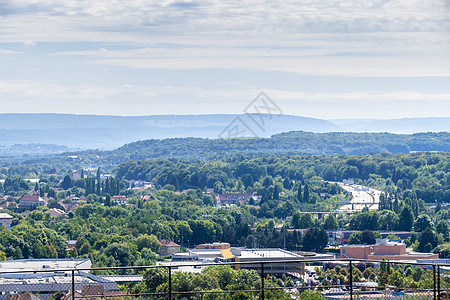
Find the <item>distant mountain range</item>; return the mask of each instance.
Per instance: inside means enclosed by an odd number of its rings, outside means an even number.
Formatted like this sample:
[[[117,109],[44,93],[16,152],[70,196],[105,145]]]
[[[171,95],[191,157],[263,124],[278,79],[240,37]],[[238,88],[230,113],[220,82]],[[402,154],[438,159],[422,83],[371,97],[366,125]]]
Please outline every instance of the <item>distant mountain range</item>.
[[[193,137],[210,138],[224,138],[231,137],[230,133],[237,133],[237,137],[243,136],[250,137],[267,137],[284,132],[295,131],[302,131],[318,133],[333,132],[385,132],[398,133],[437,132],[450,131],[450,118],[420,118],[385,120],[361,120],[357,119],[337,120],[326,120],[288,115],[232,115],[228,114],[135,116],[128,117],[122,116],[79,115],[65,114],[37,114],[0,114],[0,154],[25,153],[17,150],[25,150],[20,145],[35,144],[24,151],[43,153],[47,152],[52,153],[76,149],[93,149],[110,150],[138,140]]]

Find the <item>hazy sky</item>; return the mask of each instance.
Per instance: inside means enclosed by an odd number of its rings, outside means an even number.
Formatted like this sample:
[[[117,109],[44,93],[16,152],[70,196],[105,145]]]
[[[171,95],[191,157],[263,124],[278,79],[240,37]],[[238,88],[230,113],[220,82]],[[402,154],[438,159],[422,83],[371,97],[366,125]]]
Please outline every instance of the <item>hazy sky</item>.
[[[260,91],[265,91],[285,113],[320,118],[385,118],[439,116],[450,116],[450,0],[320,0],[300,1],[246,0],[161,1],[89,0],[2,0],[0,4],[0,112],[52,112],[127,115],[228,113],[241,113]]]

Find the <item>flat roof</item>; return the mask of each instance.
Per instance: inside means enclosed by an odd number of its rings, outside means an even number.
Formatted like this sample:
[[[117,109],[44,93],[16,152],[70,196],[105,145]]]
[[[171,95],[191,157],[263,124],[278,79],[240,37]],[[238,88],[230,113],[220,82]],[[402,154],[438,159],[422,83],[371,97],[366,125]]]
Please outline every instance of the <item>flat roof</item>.
[[[304,257],[291,252],[280,249],[251,249],[247,250],[241,250],[241,255],[237,255],[238,257],[243,258],[270,258],[274,259],[293,258],[300,259],[304,258]]]
[[[89,268],[91,265],[90,259],[21,259],[17,260],[4,261],[0,262],[0,271],[7,271],[11,272],[20,271],[36,271],[40,270],[69,269],[80,267],[85,263],[87,264],[81,267],[85,268]]]
[[[216,255],[221,256],[222,254],[221,249],[192,249],[194,250],[189,250],[189,253],[193,254],[202,255]]]
[[[388,242],[390,243],[382,244],[350,244],[352,245],[347,244],[342,246],[343,247],[347,247],[345,248],[351,247],[349,248],[356,247],[354,248],[361,247],[367,247],[384,246],[401,246],[405,245],[406,247],[406,244],[402,243]]]

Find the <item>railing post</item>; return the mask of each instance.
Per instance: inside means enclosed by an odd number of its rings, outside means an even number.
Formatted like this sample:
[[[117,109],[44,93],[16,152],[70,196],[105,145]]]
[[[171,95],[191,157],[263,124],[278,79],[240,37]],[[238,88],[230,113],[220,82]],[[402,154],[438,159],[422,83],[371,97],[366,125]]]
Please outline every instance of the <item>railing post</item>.
[[[72,269],[72,300],[75,300],[75,271],[76,270]]]
[[[265,263],[261,262],[261,300],[264,300],[265,298],[265,294],[264,279],[265,275],[264,270],[264,264]]]
[[[440,265],[438,265],[437,268],[438,272],[437,270],[437,283],[438,299],[442,298],[441,297],[440,292]]]
[[[433,265],[433,299],[436,299],[436,293],[437,295],[436,290],[436,265]]]
[[[350,287],[350,299],[352,300],[353,298],[353,275],[352,273],[353,269],[352,265],[352,261],[350,259],[349,265],[349,269],[350,275],[349,279]]]
[[[172,275],[172,270],[171,266],[168,266],[169,276],[169,300],[172,300],[172,277],[171,279]]]

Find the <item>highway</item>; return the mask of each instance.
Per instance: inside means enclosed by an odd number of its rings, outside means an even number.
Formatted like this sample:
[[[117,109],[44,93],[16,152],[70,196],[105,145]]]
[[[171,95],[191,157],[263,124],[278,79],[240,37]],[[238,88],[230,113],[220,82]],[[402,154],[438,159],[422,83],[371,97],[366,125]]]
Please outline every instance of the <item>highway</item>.
[[[351,185],[344,184],[339,182],[338,184],[345,190],[351,193],[352,196],[348,204],[346,204],[337,209],[337,212],[347,212],[345,213],[360,211],[365,207],[368,207],[369,210],[377,210],[379,206],[379,202],[381,191],[377,190],[367,187],[355,184]]]

